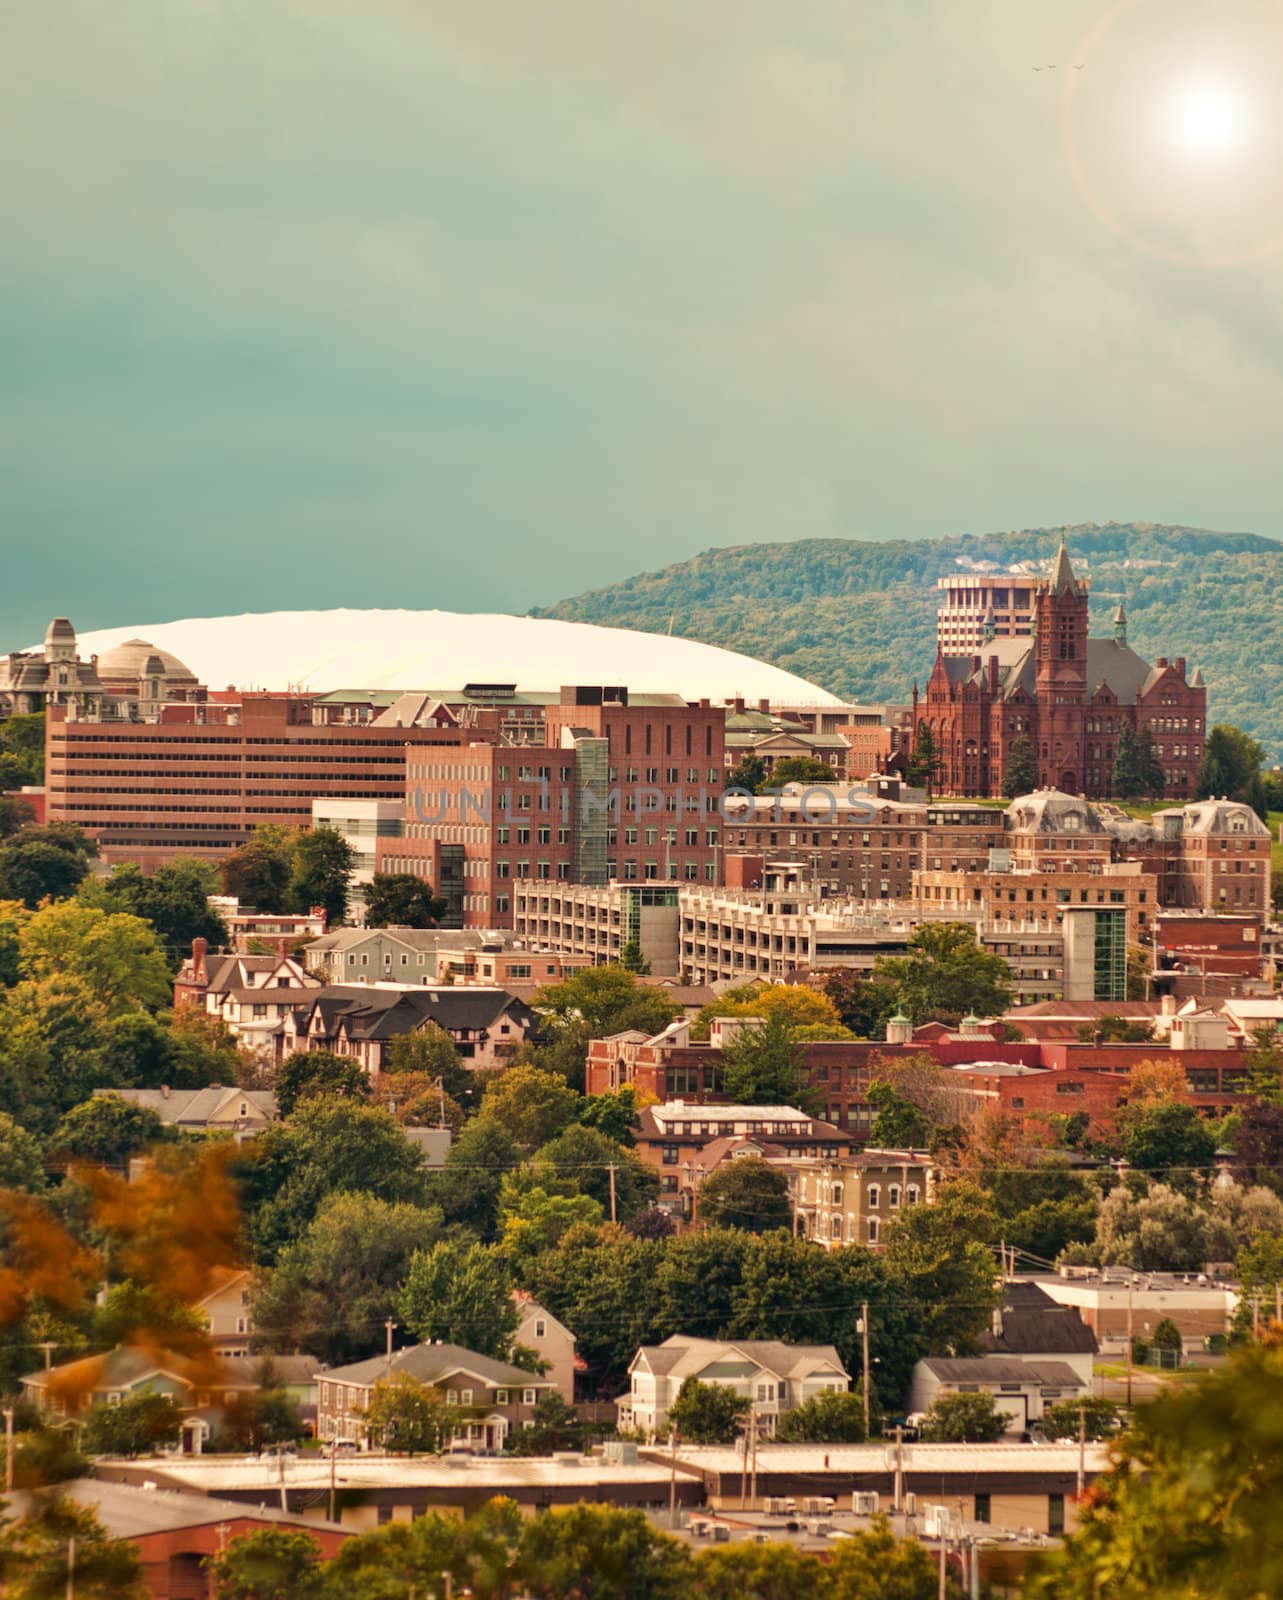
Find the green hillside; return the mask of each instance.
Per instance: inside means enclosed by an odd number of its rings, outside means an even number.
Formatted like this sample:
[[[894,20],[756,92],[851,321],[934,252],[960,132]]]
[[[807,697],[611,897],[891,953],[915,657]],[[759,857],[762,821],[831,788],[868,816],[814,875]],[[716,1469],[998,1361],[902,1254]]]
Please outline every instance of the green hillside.
[[[1049,564],[1062,531],[1079,571],[1092,577],[1092,634],[1109,635],[1112,612],[1121,596],[1129,616],[1129,641],[1144,655],[1186,656],[1191,670],[1201,665],[1208,685],[1210,718],[1245,726],[1265,743],[1272,759],[1283,757],[1283,544],[1266,538],[1139,523],[1079,526],[919,541],[816,540],[714,549],[656,573],[645,573],[532,613],[690,637],[761,657],[853,700],[906,700],[915,679],[924,685],[934,658],[936,579],[969,563],[1035,559]]]

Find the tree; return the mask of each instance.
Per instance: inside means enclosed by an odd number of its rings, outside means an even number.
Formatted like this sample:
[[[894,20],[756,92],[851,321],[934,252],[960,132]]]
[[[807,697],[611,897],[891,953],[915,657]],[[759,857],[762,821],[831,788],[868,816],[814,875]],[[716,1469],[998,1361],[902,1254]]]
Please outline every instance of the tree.
[[[294,1052],[283,1060],[275,1075],[274,1086],[280,1115],[288,1118],[302,1101],[321,1096],[335,1096],[358,1101],[367,1101],[370,1096],[370,1079],[356,1060],[324,1050],[304,1050]]]
[[[368,1194],[343,1192],[327,1197],[301,1235],[285,1245],[273,1270],[262,1276],[255,1286],[253,1304],[256,1339],[264,1347],[283,1352],[297,1349],[313,1354],[330,1365],[342,1365],[373,1353],[381,1344],[385,1319],[396,1314],[397,1297],[416,1253],[432,1248],[443,1235],[441,1210],[385,1201]]]
[[[736,766],[727,773],[726,790],[745,790],[752,794],[757,794],[767,779],[767,764],[761,757],[745,754],[740,759]]]
[[[61,1600],[71,1587],[68,1577],[68,1548],[75,1541],[74,1593],[78,1600],[147,1600],[154,1592],[143,1581],[140,1560],[135,1546],[127,1539],[109,1539],[93,1510],[59,1494],[36,1498],[28,1515],[0,1525],[0,1585],[7,1600]]]
[[[459,1419],[458,1408],[447,1405],[444,1393],[404,1371],[374,1384],[366,1416],[366,1425],[372,1443],[391,1453],[441,1453],[449,1443]]]
[[[635,1238],[642,1240],[665,1240],[673,1237],[676,1232],[676,1226],[669,1212],[658,1205],[651,1204],[626,1221],[623,1226],[627,1232]]]
[[[943,772],[943,758],[936,738],[929,724],[924,720],[920,720],[916,732],[912,753],[904,769],[904,775],[907,783],[916,787],[925,787],[929,799]]]
[[[23,784],[40,785],[44,780],[45,725],[46,718],[43,712],[10,715],[0,726],[0,751],[14,763]]]
[[[870,1082],[865,1098],[877,1113],[870,1128],[869,1141],[873,1147],[883,1149],[928,1149],[936,1131],[928,1115],[923,1109],[904,1098],[885,1080],[878,1079]]]
[[[105,880],[90,880],[80,892],[80,901],[108,912],[124,912],[151,924],[172,968],[176,968],[196,938],[204,938],[211,948],[225,946],[229,939],[223,918],[209,905],[209,897],[217,893],[220,885],[214,868],[204,861],[179,857],[146,875],[134,864],[117,865]]]
[[[0,841],[8,840],[25,828],[34,824],[36,813],[30,802],[18,796],[0,793]],[[5,781],[2,769],[0,769],[0,790],[11,785]]]
[[[827,763],[812,756],[784,757],[775,762],[770,772],[757,789],[757,793],[766,793],[780,789],[789,784],[810,785],[838,782],[838,773]]]
[[[498,1359],[508,1359],[518,1320],[505,1267],[494,1249],[483,1245],[442,1240],[428,1250],[416,1252],[398,1300],[398,1310],[408,1331],[419,1341],[440,1340]]]
[[[431,886],[422,879],[407,873],[376,873],[365,891],[365,924],[370,927],[400,927],[427,929],[436,927],[448,908],[448,900],[434,896]]]
[[[1132,801],[1162,793],[1165,783],[1164,771],[1157,755],[1152,733],[1147,725],[1138,729],[1125,719],[1120,724],[1112,775],[1112,792],[1120,799]]]
[[[836,1443],[858,1443],[866,1440],[863,1395],[855,1392],[830,1391],[812,1397],[799,1406],[782,1414],[776,1426],[775,1437],[780,1442]]]
[[[1231,724],[1217,724],[1209,733],[1197,781],[1196,791],[1198,798],[1227,798],[1251,803],[1259,797],[1261,768],[1265,758],[1265,751],[1262,745],[1239,727]]]
[[[502,1247],[520,1275],[522,1265],[544,1250],[554,1247],[571,1228],[580,1225],[596,1226],[602,1222],[604,1214],[601,1205],[588,1195],[550,1193],[540,1185],[507,1192],[511,1178],[505,1178],[502,1211],[503,1220]]]
[[[625,1221],[656,1200],[659,1193],[659,1179],[653,1167],[641,1161],[631,1149],[626,1149],[596,1129],[573,1124],[535,1153],[533,1165],[536,1173],[542,1175],[544,1169],[559,1178],[572,1180],[580,1192],[596,1201],[608,1217],[611,1213],[612,1173],[613,1168],[614,1220]]]
[[[325,909],[328,927],[339,926],[346,918],[350,883],[356,860],[356,851],[334,828],[320,827],[300,833],[294,844],[289,893],[295,910],[305,912],[317,907]]]
[[[897,986],[890,981],[864,978],[848,970],[839,969],[823,974],[825,994],[834,1002],[840,1022],[860,1039],[885,1039],[887,1022],[899,1008]]]
[[[269,1125],[248,1147],[240,1174],[249,1234],[258,1261],[269,1266],[287,1244],[301,1236],[328,1196],[341,1191],[366,1192],[389,1202],[423,1203],[428,1187],[421,1154],[388,1112],[336,1097],[320,1097],[300,1103],[289,1121]]]
[[[63,900],[74,894],[87,874],[90,860],[97,854],[97,846],[76,827],[64,823],[45,827],[23,829],[0,848],[0,900],[18,900],[34,911],[44,899]]]
[[[582,1101],[580,1095],[568,1086],[564,1078],[528,1063],[512,1066],[488,1084],[482,1098],[480,1117],[502,1126],[519,1148],[527,1154],[545,1144],[575,1120]]]
[[[992,1308],[998,1303],[990,1245],[998,1241],[998,1222],[987,1196],[970,1182],[954,1181],[941,1187],[935,1205],[910,1207],[885,1231],[883,1259],[897,1293],[917,1305],[919,1353],[972,1354],[980,1334],[990,1322]]]
[[[633,1027],[650,1035],[658,1033],[679,1015],[679,1008],[661,988],[640,986],[634,974],[617,965],[588,967],[561,982],[537,991],[531,1003],[536,1010],[547,1014],[556,1026],[582,1020],[590,1037],[599,1037]]]
[[[743,1027],[722,1049],[722,1075],[724,1092],[733,1104],[791,1106],[809,1110],[815,1104],[806,1069],[804,1048],[795,1041],[789,1028],[776,1016],[759,1025]]]
[[[1183,1102],[1167,1101],[1150,1107],[1128,1121],[1123,1143],[1124,1153],[1129,1163],[1138,1170],[1165,1177],[1173,1188],[1191,1187],[1196,1172],[1207,1178],[1212,1174],[1217,1143],[1214,1133],[1195,1107]]]
[[[696,1559],[695,1594],[702,1600],[802,1600],[816,1595],[822,1589],[824,1568],[816,1556],[787,1544],[763,1544],[741,1543],[714,1547],[700,1552]]]
[[[630,1085],[619,1090],[587,1097],[580,1108],[577,1119],[583,1126],[600,1132],[620,1145],[632,1147],[634,1140],[634,1131],[637,1125],[637,1110],[634,1090]]]
[[[126,1168],[130,1157],[165,1139],[167,1131],[158,1114],[149,1108],[133,1104],[116,1094],[100,1093],[72,1108],[62,1119],[51,1140],[52,1149],[61,1155],[114,1168]]]
[[[792,1230],[793,1218],[787,1178],[761,1157],[747,1156],[722,1164],[705,1180],[698,1193],[698,1216],[706,1227],[738,1228],[758,1234],[781,1228]]]
[[[645,957],[640,943],[634,940],[630,940],[623,945],[620,956],[620,965],[633,974],[640,976],[650,975],[650,964]]]
[[[1094,1043],[1098,1035],[1101,1043],[1147,1043],[1153,1040],[1153,1027],[1151,1023],[1133,1020],[1107,1014],[1091,1022],[1080,1024],[1077,1031],[1079,1040],[1084,1043]]]
[[[269,914],[282,914],[288,909],[295,831],[276,825],[266,824],[255,828],[246,842],[223,859],[220,868],[224,893],[237,899],[241,904]]]
[[[26,922],[19,933],[19,964],[23,975],[30,980],[66,979],[84,984],[108,1016],[141,1008],[158,1009],[167,1003],[172,993],[169,969],[152,928],[140,918],[125,913],[111,913],[78,903],[57,903],[41,907]]]
[[[1249,1100],[1239,1115],[1238,1125],[1232,1136],[1236,1175],[1243,1179],[1262,1183],[1283,1190],[1283,1104],[1276,1101]]]
[[[320,1600],[326,1587],[318,1544],[308,1533],[278,1527],[265,1529],[231,1541],[227,1548],[207,1562],[213,1576],[215,1600]]]
[[[1112,1437],[1120,1427],[1118,1403],[1102,1397],[1085,1397],[1078,1400],[1069,1400],[1044,1408],[1041,1424],[1044,1433],[1051,1439],[1079,1439],[1081,1427],[1085,1440],[1096,1441]]]
[[[926,1442],[953,1443],[985,1443],[998,1441],[1007,1430],[1011,1418],[998,1410],[993,1395],[986,1393],[958,1393],[940,1396],[929,1408],[920,1430],[920,1438]]]
[[[17,1189],[36,1194],[45,1188],[42,1147],[40,1141],[18,1125],[7,1112],[0,1111],[0,1189]]]
[[[159,1446],[175,1443],[181,1435],[183,1410],[168,1395],[144,1391],[116,1402],[96,1405],[89,1410],[83,1426],[82,1446],[89,1455],[136,1456],[154,1454]]]
[[[1090,1249],[1067,1252],[1067,1260],[1086,1259],[1101,1265],[1120,1265],[1143,1271],[1202,1272],[1208,1260],[1208,1216],[1187,1197],[1166,1184],[1153,1183],[1139,1197],[1122,1184],[1106,1195],[1100,1209],[1094,1245]]]
[[[823,1564],[820,1584],[814,1592],[817,1600],[865,1600],[935,1600],[939,1592],[936,1555],[915,1538],[896,1538],[886,1518],[877,1518],[869,1530],[857,1529],[848,1537],[836,1543],[828,1560]],[[946,1590],[949,1600],[956,1600],[962,1592],[949,1580]]]
[[[936,923],[921,925],[909,938],[905,957],[878,957],[874,965],[874,978],[895,984],[899,1004],[915,1023],[942,1017],[960,1017],[968,1012],[984,1016],[1000,1016],[1011,1003],[1010,970],[1002,957],[982,949],[971,926],[964,923]]]
[[[465,1065],[450,1034],[436,1023],[429,1021],[415,1031],[397,1035],[388,1041],[384,1069],[384,1077],[410,1076],[441,1079],[445,1093],[469,1110],[477,1109],[486,1079]]]
[[[556,1392],[546,1392],[539,1397],[533,1409],[531,1424],[509,1432],[505,1440],[505,1451],[520,1456],[548,1456],[556,1452],[580,1449],[584,1442],[584,1426],[579,1421],[577,1411]]]
[[[668,1421],[683,1440],[696,1444],[729,1444],[739,1437],[748,1416],[751,1402],[726,1385],[702,1382],[694,1378],[687,1378],[683,1382],[676,1399],[669,1408]]]
[[[1010,745],[1003,775],[1003,795],[1010,799],[1031,793],[1036,789],[1038,781],[1037,761],[1032,742],[1023,734],[1017,736]]]
[[[520,1576],[533,1600],[665,1600],[688,1600],[691,1581],[692,1556],[678,1541],[654,1529],[643,1511],[580,1503],[527,1521],[522,1531],[518,1565]]]
[[[519,1166],[521,1153],[506,1130],[498,1123],[474,1118],[453,1143],[447,1154],[443,1170],[436,1176],[432,1191],[448,1221],[463,1224],[485,1241],[497,1238],[500,1225],[500,1193],[504,1175]]]
[[[1283,1593],[1283,1458],[1277,1445],[1283,1418],[1283,1341],[1273,1333],[1264,1342],[1247,1344],[1232,1352],[1226,1364],[1186,1385],[1164,1387],[1157,1399],[1136,1409],[1129,1429],[1114,1446],[1114,1465],[1094,1483],[1081,1510],[1079,1528],[1041,1566],[1029,1585],[1030,1600],[1149,1600],[1156,1596],[1198,1596],[1202,1600],[1240,1600]]]

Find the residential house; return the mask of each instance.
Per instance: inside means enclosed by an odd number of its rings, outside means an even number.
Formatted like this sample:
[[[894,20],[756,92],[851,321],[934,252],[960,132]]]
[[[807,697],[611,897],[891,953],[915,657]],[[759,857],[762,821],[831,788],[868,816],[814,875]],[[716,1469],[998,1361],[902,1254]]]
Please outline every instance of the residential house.
[[[154,1111],[167,1128],[197,1131],[227,1131],[240,1138],[251,1136],[279,1117],[276,1098],[272,1091],[243,1089],[235,1086],[211,1085],[197,1089],[178,1089],[165,1086],[154,1089],[122,1088],[98,1089],[95,1094],[108,1094]]]
[[[500,1450],[512,1429],[530,1424],[538,1398],[558,1388],[550,1377],[535,1375],[507,1363],[452,1344],[440,1342],[408,1346],[392,1353],[319,1373],[318,1438],[368,1443],[365,1415],[377,1383],[403,1372],[442,1392],[448,1404],[459,1408],[463,1416],[454,1434],[454,1442],[486,1453]]]
[[[935,1175],[932,1160],[921,1152],[867,1149],[833,1160],[767,1157],[787,1176],[798,1234],[832,1250],[857,1242],[876,1249],[883,1244],[885,1231],[905,1210],[934,1201]]]
[[[192,1308],[205,1320],[211,1346],[220,1359],[239,1360],[249,1357],[253,1325],[250,1307],[252,1277],[248,1270],[218,1267],[212,1271],[210,1289]]]
[[[538,1030],[538,1018],[531,1008],[505,990],[468,985],[425,988],[412,985],[380,982],[369,985],[326,986],[284,1021],[281,1048],[285,1055],[297,1050],[323,1049],[355,1058],[369,1075],[382,1071],[389,1041],[434,1024],[449,1034],[465,1063],[478,1069],[503,1066],[526,1038]]]
[[[307,971],[328,984],[374,983],[380,980],[435,984],[444,981],[438,974],[438,953],[449,952],[460,959],[479,950],[486,936],[477,930],[346,927],[332,930],[308,943],[302,955]],[[502,944],[503,936],[498,934],[493,942]]]
[[[284,1019],[296,1008],[308,1002],[323,986],[320,980],[306,972],[296,959],[283,955],[208,954],[204,940],[195,939],[191,958],[182,965],[174,984],[175,1009],[196,1005],[225,1023],[235,1041],[268,1061],[281,1059],[280,1041]]]
[[[699,1165],[710,1145],[720,1160],[736,1141],[750,1140],[753,1148],[737,1145],[743,1154],[756,1154],[769,1145],[773,1154],[833,1160],[851,1154],[851,1136],[792,1107],[715,1104],[689,1104],[679,1099],[661,1105],[645,1107],[639,1114],[634,1143],[637,1157],[658,1169],[661,1188],[658,1204],[677,1219],[692,1219],[698,1190],[707,1169]]]
[[[620,1428],[640,1430],[651,1437],[667,1433],[669,1412],[686,1379],[727,1387],[751,1403],[760,1435],[770,1436],[780,1415],[825,1392],[847,1392],[851,1379],[833,1345],[791,1345],[778,1341],[722,1341],[674,1335],[659,1345],[641,1347],[629,1365],[630,1389],[616,1401]]]
[[[913,1370],[908,1403],[909,1415],[928,1412],[937,1399],[964,1393],[982,1393],[992,1395],[997,1410],[1008,1416],[1008,1432],[1022,1432],[1041,1419],[1046,1408],[1090,1396],[1092,1389],[1091,1376],[1085,1379],[1066,1361],[1029,1360],[998,1356],[985,1356],[972,1358],[928,1358],[918,1361]]]
[[[1093,1361],[1099,1350],[1098,1338],[1076,1307],[1059,1304],[1041,1287],[1033,1281],[1006,1281],[1003,1286],[1003,1304],[993,1312],[991,1328],[978,1339],[982,1354],[1035,1363],[1062,1362],[1071,1368],[1085,1385],[1092,1385]]]
[[[239,1363],[194,1359],[172,1351],[159,1351],[123,1344],[102,1356],[90,1356],[32,1373],[21,1380],[24,1396],[42,1412],[57,1417],[74,1417],[99,1404],[115,1404],[146,1392],[169,1396],[183,1411],[182,1450],[198,1453],[226,1409],[243,1403],[259,1387]]]
[[[575,1374],[584,1366],[577,1354],[575,1335],[557,1318],[525,1291],[518,1290],[513,1293],[520,1321],[512,1342],[533,1352],[548,1367],[544,1375],[551,1380],[561,1398],[571,1405],[575,1399]]]

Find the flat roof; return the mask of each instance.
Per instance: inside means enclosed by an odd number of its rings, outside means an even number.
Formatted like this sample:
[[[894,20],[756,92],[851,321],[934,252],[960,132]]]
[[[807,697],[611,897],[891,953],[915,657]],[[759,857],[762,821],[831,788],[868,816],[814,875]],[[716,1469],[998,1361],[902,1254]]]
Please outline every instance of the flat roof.
[[[1079,1444],[904,1444],[903,1449],[904,1470],[913,1475],[975,1473],[977,1478],[1002,1476],[1027,1477],[1032,1473],[1077,1474],[1079,1455]],[[894,1470],[894,1441],[885,1439],[858,1445],[827,1444],[815,1445],[759,1443],[757,1454],[758,1474],[807,1474],[818,1479],[885,1474]],[[683,1467],[705,1474],[739,1475],[744,1469],[743,1450],[730,1446],[681,1446],[678,1450],[679,1473]],[[1089,1473],[1104,1471],[1108,1464],[1110,1450],[1106,1444],[1087,1444],[1084,1464]],[[670,1458],[659,1447],[648,1453],[658,1466]]]

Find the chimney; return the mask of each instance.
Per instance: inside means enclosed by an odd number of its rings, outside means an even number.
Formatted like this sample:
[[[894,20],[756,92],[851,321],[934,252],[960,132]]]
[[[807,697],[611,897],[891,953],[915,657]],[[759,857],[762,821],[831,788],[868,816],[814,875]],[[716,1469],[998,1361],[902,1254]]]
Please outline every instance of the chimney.
[[[733,712],[736,714],[742,714],[745,710],[745,702],[744,698],[740,696],[736,696],[733,700],[732,705]]]
[[[1160,669],[1165,669],[1170,665],[1167,657],[1157,657],[1156,666]]]
[[[978,655],[971,656],[971,669],[973,674],[980,672],[982,665],[982,658]]]
[[[990,655],[988,659],[988,673],[989,689],[991,694],[996,694],[999,681],[999,659],[997,655]]]
[[[208,947],[205,938],[197,937],[192,940],[192,977],[194,982],[202,983],[208,981],[205,966],[205,959]]]
[[[170,1095],[170,1086],[163,1083],[160,1090],[162,1099],[167,1100]]]
[[[1183,680],[1186,676],[1186,668],[1187,662],[1185,657],[1175,657],[1172,664],[1174,669]]]
[[[758,710],[762,713],[769,713],[770,709],[770,699],[759,699],[758,704]]]

